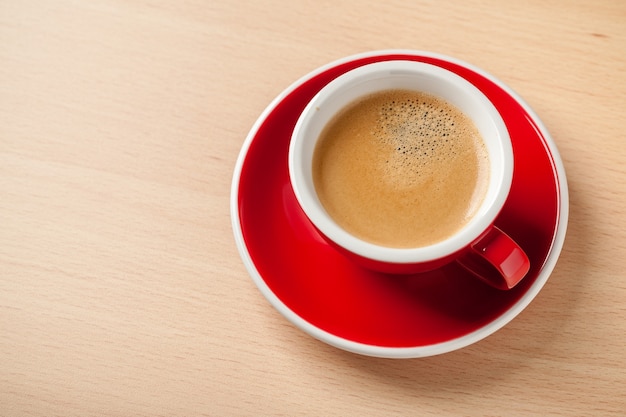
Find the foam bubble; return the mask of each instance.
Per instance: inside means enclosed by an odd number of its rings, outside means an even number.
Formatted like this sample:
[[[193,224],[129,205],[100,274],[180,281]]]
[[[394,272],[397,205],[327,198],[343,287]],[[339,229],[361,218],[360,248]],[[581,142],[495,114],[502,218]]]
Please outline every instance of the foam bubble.
[[[390,183],[394,183],[399,187],[410,187],[432,176],[432,171],[440,168],[438,161],[447,163],[466,152],[473,152],[473,142],[459,141],[457,138],[473,134],[467,126],[473,126],[469,120],[446,102],[435,97],[424,95],[416,96],[409,92],[391,91],[388,99],[379,101],[380,105],[378,120],[371,134],[380,143],[385,154],[383,170]]]

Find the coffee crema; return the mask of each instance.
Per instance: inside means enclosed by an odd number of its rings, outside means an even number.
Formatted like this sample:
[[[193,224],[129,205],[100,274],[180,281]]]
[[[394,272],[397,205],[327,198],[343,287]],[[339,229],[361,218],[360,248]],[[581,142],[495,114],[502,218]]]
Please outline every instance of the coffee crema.
[[[485,144],[473,122],[457,108],[442,99],[423,93],[409,90],[388,90],[369,95],[350,104],[331,120],[322,132],[313,156],[313,178],[316,191],[323,206],[336,223],[354,236],[378,245],[397,248],[423,247],[444,240],[457,232],[472,218],[484,199],[489,179],[489,160]]]

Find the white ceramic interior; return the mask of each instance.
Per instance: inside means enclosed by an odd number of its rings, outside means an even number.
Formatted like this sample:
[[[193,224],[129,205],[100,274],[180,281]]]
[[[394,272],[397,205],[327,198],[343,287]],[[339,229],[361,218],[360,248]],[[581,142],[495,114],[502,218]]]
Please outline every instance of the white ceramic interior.
[[[467,246],[481,235],[492,224],[505,202],[511,186],[513,170],[513,154],[508,131],[498,111],[484,94],[465,79],[443,68],[420,62],[398,60],[381,62],[363,66],[346,73],[326,85],[308,104],[299,118],[293,132],[289,152],[289,174],[296,197],[311,222],[327,237],[340,246],[363,257],[388,263],[419,263],[438,259],[454,253]],[[312,176],[312,165],[313,153],[320,134],[329,121],[347,105],[361,97],[380,91],[391,89],[409,89],[431,94],[448,101],[470,117],[482,135],[488,151],[490,163],[490,179],[486,195],[475,216],[456,234],[445,240],[430,246],[402,249],[379,246],[355,237],[339,226],[328,214],[317,197]]]

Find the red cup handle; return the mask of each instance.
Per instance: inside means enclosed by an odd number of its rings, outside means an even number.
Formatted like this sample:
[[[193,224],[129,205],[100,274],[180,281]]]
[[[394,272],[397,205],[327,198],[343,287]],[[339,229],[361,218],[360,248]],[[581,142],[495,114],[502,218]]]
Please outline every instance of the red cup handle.
[[[470,246],[470,251],[458,259],[458,263],[485,282],[494,287],[503,290],[507,290],[516,286],[528,272],[530,267],[530,261],[525,253],[516,242],[500,229],[494,226]]]

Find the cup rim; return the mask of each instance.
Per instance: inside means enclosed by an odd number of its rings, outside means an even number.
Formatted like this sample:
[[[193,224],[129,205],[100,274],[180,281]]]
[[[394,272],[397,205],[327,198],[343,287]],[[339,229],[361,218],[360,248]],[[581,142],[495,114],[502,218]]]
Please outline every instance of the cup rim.
[[[466,79],[444,68],[431,64],[407,60],[388,60],[364,65],[349,71],[336,78],[323,87],[310,101],[300,115],[293,130],[290,144],[288,161],[291,184],[298,202],[309,219],[318,230],[329,239],[346,250],[359,256],[379,262],[398,264],[424,263],[447,257],[464,249],[484,233],[491,226],[504,205],[512,183],[513,171],[513,153],[508,131],[499,112],[490,100],[479,89]],[[498,134],[500,147],[496,155],[490,153],[490,158],[501,158],[500,171],[497,176],[491,175],[488,195],[473,218],[456,234],[432,245],[410,248],[397,248],[378,245],[355,237],[339,226],[326,212],[316,195],[310,176],[310,164],[301,163],[303,150],[306,141],[311,139],[306,137],[306,132],[317,112],[322,107],[337,94],[353,85],[371,81],[381,74],[393,73],[418,73],[442,79],[477,102],[488,116]]]

